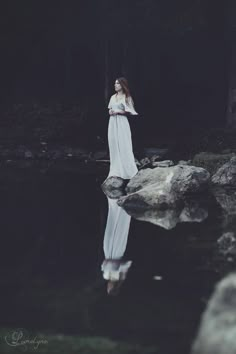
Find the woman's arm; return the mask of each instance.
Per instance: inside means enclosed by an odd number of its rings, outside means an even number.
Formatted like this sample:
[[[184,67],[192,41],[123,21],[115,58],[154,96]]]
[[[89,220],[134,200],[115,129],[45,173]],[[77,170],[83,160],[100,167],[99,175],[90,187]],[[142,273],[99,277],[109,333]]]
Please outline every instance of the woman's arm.
[[[126,101],[125,99],[125,113],[131,115],[138,115],[138,114],[135,109],[134,107],[134,103],[132,98],[131,97],[130,95]]]
[[[125,115],[127,113],[123,110],[119,110],[121,111],[116,111],[116,114],[121,115]]]
[[[113,111],[115,110],[110,109],[109,112],[110,115],[124,115],[127,113],[123,110],[117,111]]]

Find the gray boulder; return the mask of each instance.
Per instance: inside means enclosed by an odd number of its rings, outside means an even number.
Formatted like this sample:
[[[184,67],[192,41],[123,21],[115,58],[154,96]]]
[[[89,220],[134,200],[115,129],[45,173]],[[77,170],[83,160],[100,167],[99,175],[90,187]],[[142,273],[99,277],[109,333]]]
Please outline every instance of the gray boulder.
[[[171,160],[162,160],[164,161],[159,161],[155,162],[157,161],[152,162],[152,166],[155,167],[169,167],[174,165],[174,162]]]
[[[153,157],[152,155],[150,159],[152,163],[159,161],[163,160],[162,159],[161,155],[153,155]]]
[[[183,194],[199,192],[202,191],[207,188],[209,180],[210,180],[210,173],[206,170],[200,167],[191,166],[185,165],[177,165],[172,180],[171,179],[172,189],[174,190],[179,194]]]
[[[148,157],[144,157],[146,158],[141,159],[139,163],[139,168],[142,169],[145,167],[146,168],[151,166],[151,161]]]
[[[136,208],[144,210],[155,208],[163,210],[182,205],[182,200],[184,195],[201,191],[207,188],[210,175],[207,171],[202,168],[191,166],[186,166],[178,165],[176,166],[163,168],[159,167],[139,171],[138,174],[133,177],[126,186],[127,196],[123,197],[118,201],[119,205],[127,209],[131,209]]]
[[[177,164],[182,165],[191,165],[191,160],[186,160],[188,161],[184,160],[180,160],[180,162],[179,160]]]
[[[193,344],[192,350],[192,354],[236,354],[236,273],[232,273],[219,282],[212,296],[202,317],[199,330],[196,339]]]
[[[129,182],[126,187],[127,194],[132,193],[133,193],[147,187],[154,186],[162,185],[162,186],[168,182],[171,178],[173,174],[172,169],[173,168],[164,168],[156,167],[158,168],[150,169],[150,168],[139,171]]]
[[[221,186],[236,186],[236,156],[234,156],[227,162],[217,170],[217,172],[213,175],[211,180],[213,184]]]
[[[105,191],[112,191],[114,189],[120,189],[124,187],[127,183],[123,178],[119,177],[112,177],[114,176],[107,178],[102,184],[102,189]]]

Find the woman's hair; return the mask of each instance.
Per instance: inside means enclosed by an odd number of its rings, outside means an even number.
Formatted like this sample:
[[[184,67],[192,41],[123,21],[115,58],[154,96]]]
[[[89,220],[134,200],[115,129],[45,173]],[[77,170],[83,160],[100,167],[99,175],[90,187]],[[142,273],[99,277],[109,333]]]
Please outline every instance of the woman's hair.
[[[115,296],[119,294],[120,288],[123,282],[123,280],[115,281],[113,281],[109,280],[107,284],[107,291],[108,295],[111,295]]]
[[[120,77],[116,79],[118,81],[122,88],[126,96],[126,98],[131,96],[129,88],[128,80],[127,79],[123,77]]]
[[[126,102],[128,102],[127,98],[130,98],[132,103],[133,103],[133,100],[131,96],[129,86],[128,81],[127,79],[123,77],[120,77],[116,79],[119,83],[121,85],[123,92],[124,90]]]

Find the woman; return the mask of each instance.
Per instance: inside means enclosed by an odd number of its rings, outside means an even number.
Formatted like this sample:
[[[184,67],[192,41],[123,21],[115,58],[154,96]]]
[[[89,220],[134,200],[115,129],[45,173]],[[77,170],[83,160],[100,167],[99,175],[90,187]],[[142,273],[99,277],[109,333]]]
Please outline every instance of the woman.
[[[131,134],[130,126],[126,115],[138,115],[134,108],[133,100],[129,92],[128,81],[122,77],[115,80],[115,94],[111,96],[108,107],[110,116],[108,128],[108,140],[110,159],[110,169],[108,177],[120,177],[123,179],[131,179],[138,172],[133,154]]]

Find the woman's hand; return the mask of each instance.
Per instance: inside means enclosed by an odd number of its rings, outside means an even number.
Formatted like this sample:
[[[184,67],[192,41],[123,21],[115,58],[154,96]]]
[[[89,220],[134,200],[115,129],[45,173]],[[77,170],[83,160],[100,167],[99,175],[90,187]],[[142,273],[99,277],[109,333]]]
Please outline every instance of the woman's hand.
[[[114,115],[115,114],[114,110],[110,109],[109,110],[109,115]]]

